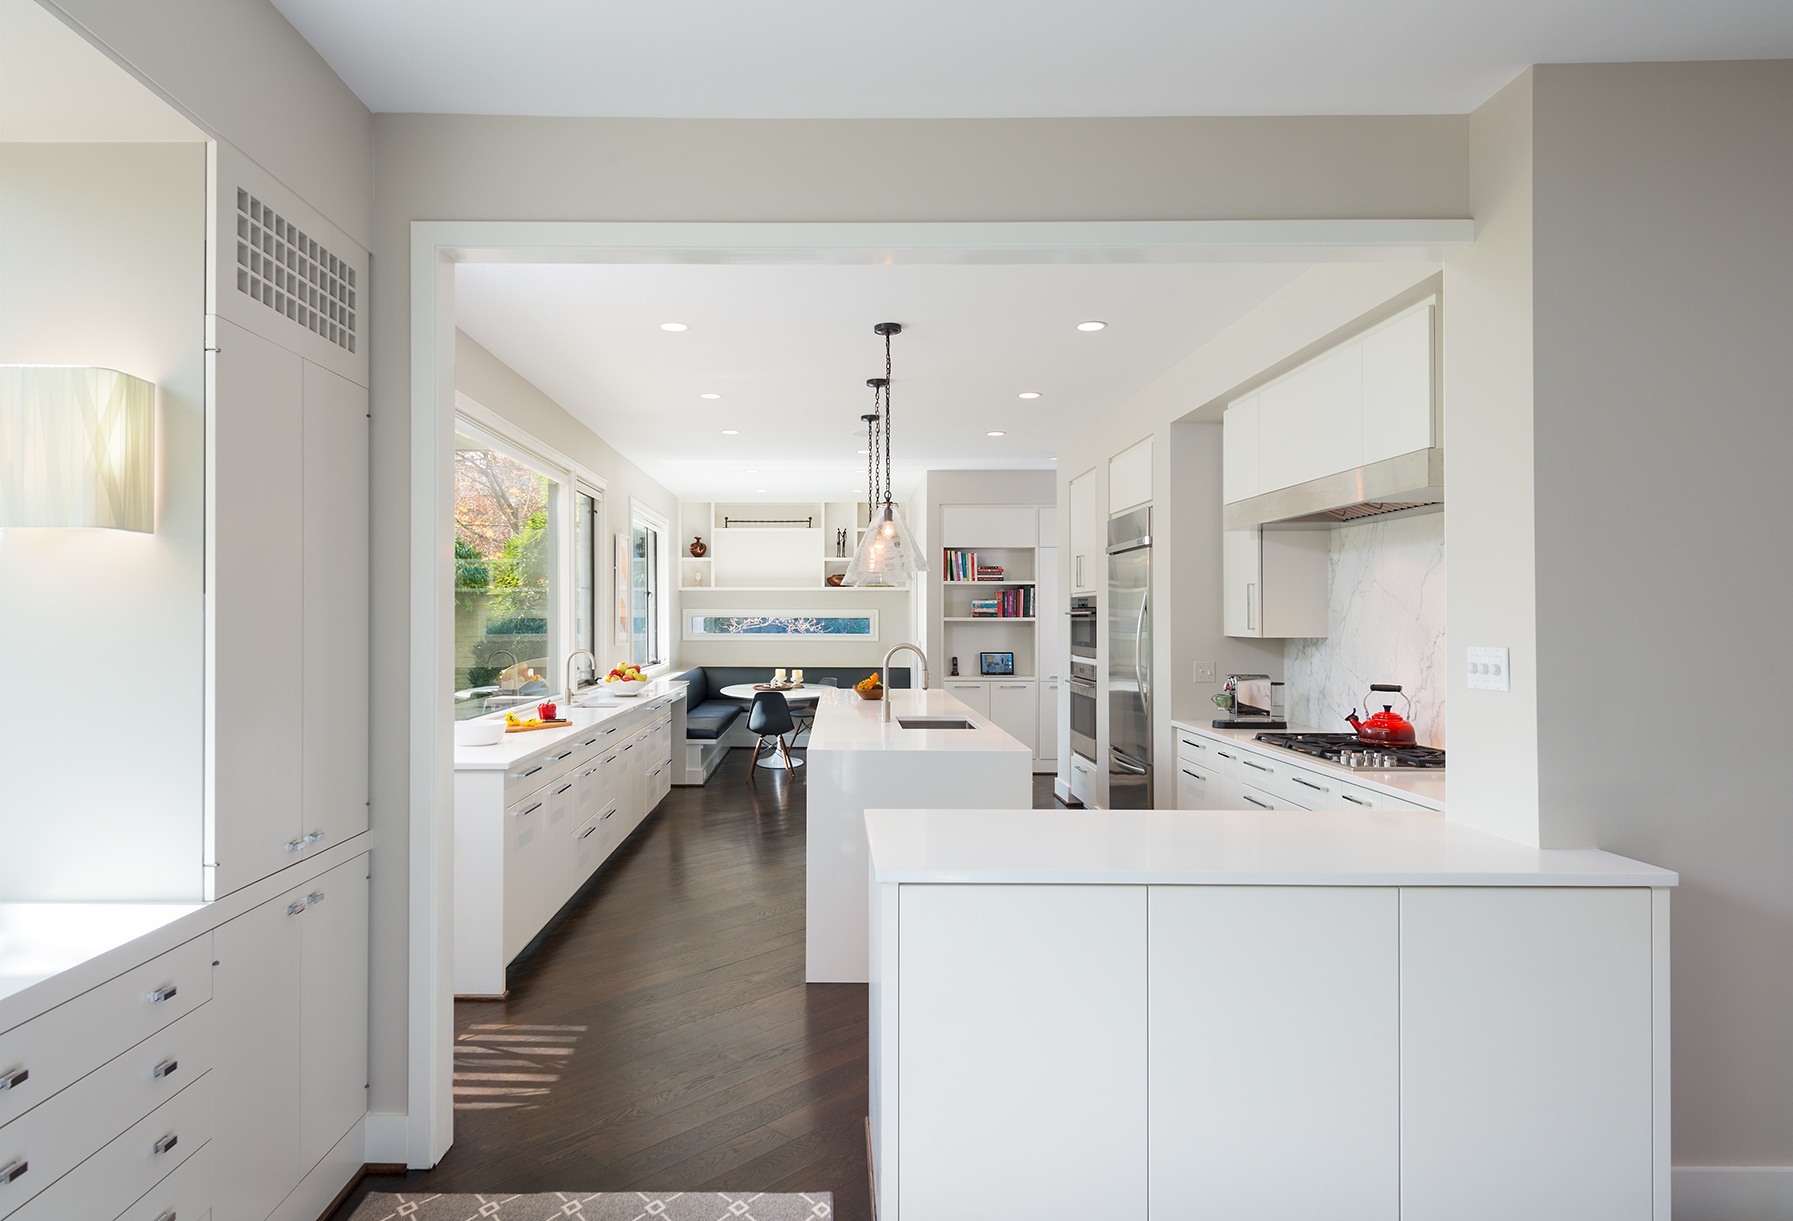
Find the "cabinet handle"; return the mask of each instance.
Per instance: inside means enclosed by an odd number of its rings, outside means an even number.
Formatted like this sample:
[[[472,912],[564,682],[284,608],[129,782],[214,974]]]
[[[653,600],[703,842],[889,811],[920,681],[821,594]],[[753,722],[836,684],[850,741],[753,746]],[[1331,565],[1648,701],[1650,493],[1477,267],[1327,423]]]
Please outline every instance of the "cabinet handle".
[[[325,897],[325,893],[320,890],[312,892],[306,896],[306,903],[309,905],[314,905],[322,901]]]
[[[28,1069],[20,1067],[0,1076],[0,1092],[6,1091],[22,1084],[29,1079],[30,1074]]]
[[[582,743],[582,748],[588,748],[596,743],[599,740],[598,736],[593,738]]]
[[[1231,760],[1235,757],[1224,752],[1216,750],[1219,757],[1225,758]]]
[[[1365,808],[1372,808],[1372,803],[1352,796],[1348,794],[1341,794],[1342,799],[1355,805],[1361,806]]]
[[[561,761],[571,756],[574,752],[570,750],[552,757],[551,760],[556,762]]]
[[[573,782],[569,782],[559,789],[556,790],[556,795],[560,795],[565,793],[573,787]]]
[[[178,1145],[178,1134],[170,1133],[158,1138],[152,1145],[153,1152],[158,1155],[166,1153]]]
[[[602,818],[607,820],[613,816],[615,812],[614,808],[606,810],[602,817]]]
[[[303,840],[295,839],[287,842],[284,846],[284,852],[291,853],[298,851],[303,844]]]
[[[305,903],[296,901],[289,904],[285,912],[290,916],[302,914],[307,910]]]
[[[160,1079],[170,1076],[178,1070],[179,1064],[177,1059],[167,1059],[152,1067],[151,1079]]]
[[[1248,630],[1256,630],[1255,613],[1255,583],[1246,583],[1246,626]]]
[[[318,830],[307,834],[303,838],[303,844],[310,845],[319,842],[325,838],[326,834],[323,830]]]
[[[1186,769],[1182,769],[1182,774],[1196,780],[1204,782],[1206,777],[1190,771]]]
[[[602,760],[602,765],[608,765],[615,762],[618,756],[614,754]]]
[[[176,1209],[169,1209],[158,1215],[155,1221],[178,1221]]]
[[[1260,801],[1248,795],[1243,795],[1244,800],[1267,810],[1275,808],[1262,801]]]
[[[526,778],[535,774],[541,771],[545,765],[538,765],[520,773],[520,778]]]
[[[173,998],[179,993],[176,985],[169,984],[150,992],[148,1000],[152,1003],[160,1003]]]
[[[518,812],[517,817],[525,817],[536,810],[541,808],[543,802],[537,802],[532,805]]]
[[[0,1185],[15,1181],[26,1173],[29,1167],[28,1161],[16,1160],[0,1168]]]
[[[1298,775],[1291,775],[1290,778],[1293,782],[1304,786],[1319,792],[1325,793],[1330,791],[1329,787],[1317,784],[1307,780]]]
[[[1246,766],[1262,772],[1272,773],[1274,769],[1254,762],[1249,759],[1242,759],[1241,762]]]
[[[588,837],[596,831],[596,824],[593,824],[580,834],[579,839],[582,840]]]

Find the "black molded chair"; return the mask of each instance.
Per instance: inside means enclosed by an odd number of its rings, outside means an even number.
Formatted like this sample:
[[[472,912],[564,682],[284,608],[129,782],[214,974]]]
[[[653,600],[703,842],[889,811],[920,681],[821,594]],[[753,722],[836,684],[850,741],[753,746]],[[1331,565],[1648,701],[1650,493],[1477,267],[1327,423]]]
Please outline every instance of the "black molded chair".
[[[773,691],[755,693],[748,717],[748,730],[758,737],[748,769],[748,782],[754,780],[762,750],[776,749],[782,757],[786,771],[793,770],[789,748],[782,735],[795,732],[795,725],[788,702],[782,693]],[[775,744],[771,747],[766,746],[768,737]]]

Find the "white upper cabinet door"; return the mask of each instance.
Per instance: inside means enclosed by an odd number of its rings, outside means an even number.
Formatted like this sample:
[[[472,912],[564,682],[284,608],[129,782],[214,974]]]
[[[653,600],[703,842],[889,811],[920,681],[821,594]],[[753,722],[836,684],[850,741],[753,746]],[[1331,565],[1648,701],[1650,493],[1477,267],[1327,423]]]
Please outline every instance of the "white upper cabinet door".
[[[300,1159],[305,1173],[317,1165],[366,1112],[369,941],[368,856],[359,856],[329,871],[304,888],[303,945],[300,1047]]]
[[[1114,514],[1149,502],[1153,499],[1152,476],[1152,440],[1149,438],[1112,457],[1109,465],[1109,513]]]
[[[1223,631],[1226,636],[1253,637],[1262,636],[1262,560],[1260,532],[1257,528],[1223,532]]]
[[[1223,499],[1226,504],[1251,498],[1259,493],[1259,395],[1253,395],[1234,402],[1226,408],[1223,420]]]
[[[1038,509],[1038,546],[1045,548],[1058,546],[1057,520],[1057,506],[1045,506]]]
[[[1064,649],[1063,624],[1068,604],[1060,588],[1057,547],[1046,546],[1040,549],[1037,556],[1037,598],[1036,603],[1038,632],[1037,673],[1048,679],[1061,678],[1067,659],[1060,654]]]
[[[1013,505],[943,505],[941,509],[943,548],[1033,548],[1040,545],[1039,512],[1035,506]]]
[[[1093,469],[1071,481],[1069,489],[1072,555],[1069,567],[1069,584],[1072,591],[1078,593],[1093,592],[1106,577],[1105,533],[1096,490],[1097,473]]]
[[[301,837],[304,622],[303,422],[304,360],[292,353],[220,318],[214,365],[214,408],[208,462],[213,484],[209,513],[214,543],[207,576],[213,597],[214,787],[210,813],[209,861],[215,863],[214,894],[224,895],[292,863]],[[334,659],[340,669],[366,673],[366,648]]]
[[[996,681],[989,684],[989,718],[1008,734],[1027,745],[1037,756],[1039,741],[1038,693],[1036,683],[1023,681]]]
[[[1373,462],[1434,446],[1433,306],[1425,304],[1368,334],[1362,341],[1363,411],[1363,462]]]
[[[1259,396],[1258,450],[1259,492],[1274,491],[1362,464],[1362,357],[1357,343],[1329,352],[1265,387]]]
[[[1264,1221],[1397,1221],[1400,1183],[1398,892],[1392,888],[1346,887],[1151,886],[1149,940],[1150,1120],[1151,1217],[1252,1218]]]
[[[308,361],[304,373],[304,546],[303,831],[316,852],[368,829],[369,635],[369,492],[367,390]]]

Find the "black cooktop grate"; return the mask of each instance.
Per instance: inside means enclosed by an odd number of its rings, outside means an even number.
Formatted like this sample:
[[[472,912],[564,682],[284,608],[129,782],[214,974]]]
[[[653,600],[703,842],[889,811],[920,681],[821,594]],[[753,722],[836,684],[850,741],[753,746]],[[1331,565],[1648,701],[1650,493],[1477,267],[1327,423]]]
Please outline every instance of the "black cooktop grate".
[[[1368,752],[1392,757],[1391,767],[1398,769],[1441,769],[1445,767],[1446,752],[1441,749],[1422,746],[1397,746],[1363,743],[1353,733],[1276,733],[1266,732],[1255,735],[1260,742],[1335,763],[1340,763],[1344,754]]]

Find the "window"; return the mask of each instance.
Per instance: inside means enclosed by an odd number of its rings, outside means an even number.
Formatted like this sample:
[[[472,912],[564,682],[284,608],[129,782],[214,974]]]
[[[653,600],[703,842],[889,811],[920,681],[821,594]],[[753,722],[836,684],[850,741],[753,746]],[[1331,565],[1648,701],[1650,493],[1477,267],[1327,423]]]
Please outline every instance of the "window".
[[[463,423],[456,436],[454,545],[455,565],[454,715],[458,719],[551,697],[560,685],[552,660],[561,655],[557,634],[559,582],[557,506],[559,483]]]
[[[661,602],[664,524],[648,517],[637,510],[632,523],[629,582],[631,591],[630,610],[630,661],[643,668],[660,663],[666,659],[663,644],[664,628]]]
[[[602,536],[599,516],[600,498],[594,493],[580,487],[575,494],[574,535],[574,589],[572,629],[572,648],[587,650],[598,656],[596,624],[599,616],[596,574],[602,570],[602,558],[598,551]],[[582,659],[575,670],[575,685],[584,675],[587,665]]]

